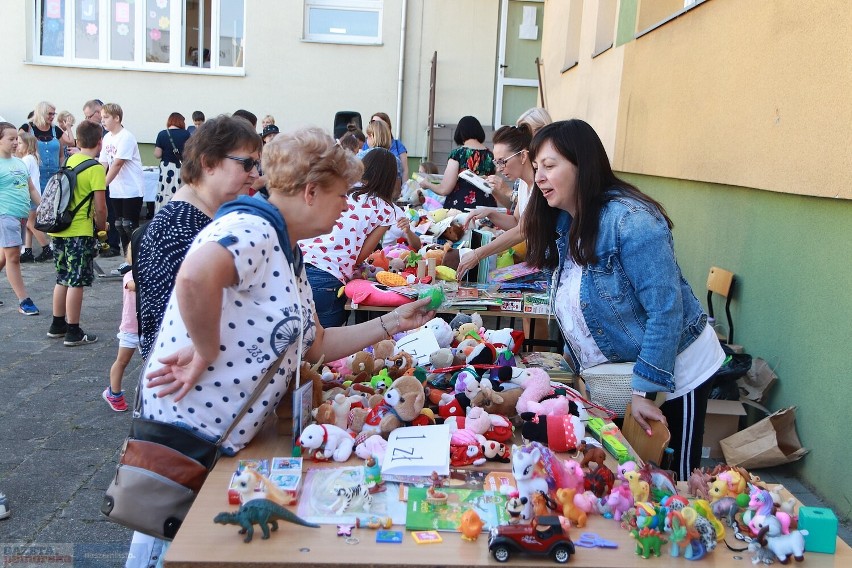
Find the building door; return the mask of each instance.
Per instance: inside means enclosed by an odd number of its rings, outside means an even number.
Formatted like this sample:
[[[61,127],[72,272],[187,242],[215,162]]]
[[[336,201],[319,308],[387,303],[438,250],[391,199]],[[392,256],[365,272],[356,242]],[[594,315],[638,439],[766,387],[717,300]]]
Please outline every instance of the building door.
[[[538,97],[538,79],[536,61],[541,52],[541,36],[544,6],[544,0],[501,0],[500,33],[498,49],[498,63],[495,102],[494,128],[508,124],[514,124],[518,116],[524,111],[532,107],[539,106]]]

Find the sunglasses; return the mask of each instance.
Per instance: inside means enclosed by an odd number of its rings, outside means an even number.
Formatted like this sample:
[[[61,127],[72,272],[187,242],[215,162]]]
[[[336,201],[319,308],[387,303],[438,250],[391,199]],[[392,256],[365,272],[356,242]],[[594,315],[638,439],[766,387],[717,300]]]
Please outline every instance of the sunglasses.
[[[525,150],[521,150],[503,159],[496,159],[494,162],[495,166],[499,168],[504,168],[509,160],[518,155],[522,153]]]
[[[245,158],[228,155],[226,155],[225,158],[240,162],[242,163],[244,171],[248,173],[254,168],[258,167],[260,163],[259,161],[249,157]]]

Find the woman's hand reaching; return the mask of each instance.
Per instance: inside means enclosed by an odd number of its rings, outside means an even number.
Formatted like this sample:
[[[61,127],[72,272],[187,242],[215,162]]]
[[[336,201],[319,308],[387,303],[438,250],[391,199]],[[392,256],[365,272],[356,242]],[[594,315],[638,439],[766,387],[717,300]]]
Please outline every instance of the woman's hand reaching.
[[[473,250],[464,255],[461,259],[458,267],[456,271],[456,278],[460,281],[469,270],[474,267],[477,266],[480,261],[479,256],[476,250]]]
[[[660,421],[667,426],[667,421],[660,408],[655,405],[653,401],[637,395],[633,395],[631,402],[632,415],[641,428],[650,436],[652,432],[648,420]]]
[[[151,387],[166,386],[155,393],[160,397],[176,393],[175,402],[180,401],[197,383],[202,373],[206,370],[210,363],[202,358],[192,344],[157,360],[164,366],[147,374],[148,381],[147,386]]]
[[[397,327],[396,332],[410,330],[421,326],[435,317],[435,311],[426,309],[432,299],[427,297],[403,305],[398,307],[389,314],[398,318],[398,322],[390,321],[391,325],[397,323]]]
[[[494,207],[478,207],[471,211],[470,211],[465,220],[463,227],[466,230],[469,226],[471,222],[478,220],[485,219],[497,211]]]

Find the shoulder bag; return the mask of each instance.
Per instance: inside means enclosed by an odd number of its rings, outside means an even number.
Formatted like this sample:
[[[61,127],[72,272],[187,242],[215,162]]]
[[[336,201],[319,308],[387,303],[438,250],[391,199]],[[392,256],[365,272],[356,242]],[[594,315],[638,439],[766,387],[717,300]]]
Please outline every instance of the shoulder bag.
[[[145,370],[144,364],[137,391],[131,429],[122,447],[116,472],[104,496],[100,511],[110,520],[139,532],[166,540],[172,540],[176,534],[209,473],[213,468],[221,454],[221,445],[269,383],[278,369],[284,353],[271,365],[261,381],[241,408],[235,419],[216,443],[206,440],[187,429],[168,423],[141,418],[141,393]]]

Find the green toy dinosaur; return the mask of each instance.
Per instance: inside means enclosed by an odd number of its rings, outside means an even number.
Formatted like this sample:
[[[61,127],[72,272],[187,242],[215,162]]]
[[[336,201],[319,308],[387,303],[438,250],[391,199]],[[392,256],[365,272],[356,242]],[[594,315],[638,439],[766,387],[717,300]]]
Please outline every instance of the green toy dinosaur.
[[[246,534],[244,542],[248,543],[253,539],[253,525],[258,524],[262,531],[262,538],[267,540],[270,536],[269,524],[275,532],[278,528],[277,520],[281,520],[313,528],[319,528],[319,525],[307,522],[269,499],[253,499],[241,505],[237,512],[222,512],[216,515],[214,522],[218,524],[234,524],[242,527],[238,534]]]
[[[661,555],[661,549],[662,545],[668,542],[662,537],[662,533],[655,529],[644,528],[640,530],[636,529],[632,530],[629,534],[637,541],[636,554],[646,559],[652,555],[658,557]]]

